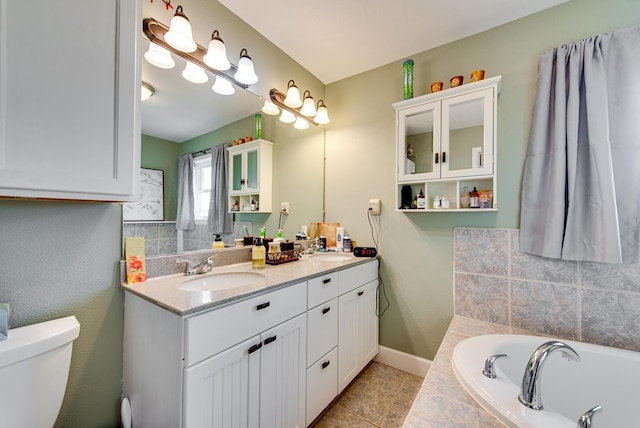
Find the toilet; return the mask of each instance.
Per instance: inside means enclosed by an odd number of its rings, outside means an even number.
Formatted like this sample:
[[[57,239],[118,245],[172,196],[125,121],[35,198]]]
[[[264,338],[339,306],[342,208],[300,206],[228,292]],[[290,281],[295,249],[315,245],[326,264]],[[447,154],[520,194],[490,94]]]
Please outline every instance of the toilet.
[[[9,330],[8,338],[0,343],[0,415],[1,425],[14,428],[50,428],[54,425],[63,400],[70,368],[73,341],[78,337],[80,326],[74,315]]]

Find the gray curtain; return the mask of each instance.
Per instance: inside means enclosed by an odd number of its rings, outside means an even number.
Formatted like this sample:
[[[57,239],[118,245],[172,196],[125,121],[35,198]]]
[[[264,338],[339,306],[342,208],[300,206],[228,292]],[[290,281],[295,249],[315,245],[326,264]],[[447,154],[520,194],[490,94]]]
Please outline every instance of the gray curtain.
[[[195,230],[194,207],[193,176],[193,158],[192,154],[186,154],[178,157],[178,186],[177,203],[176,230]]]
[[[229,213],[228,200],[228,184],[229,170],[227,150],[226,149],[231,145],[227,143],[213,146],[211,155],[212,157],[212,164],[211,195],[208,216],[208,230],[214,235],[219,234],[226,245],[230,246],[234,246],[233,227],[233,214]]]
[[[520,251],[540,256],[560,259],[614,263],[640,263],[640,26],[616,31],[558,47],[542,55],[539,62],[539,76],[530,137],[524,171],[521,199]]]

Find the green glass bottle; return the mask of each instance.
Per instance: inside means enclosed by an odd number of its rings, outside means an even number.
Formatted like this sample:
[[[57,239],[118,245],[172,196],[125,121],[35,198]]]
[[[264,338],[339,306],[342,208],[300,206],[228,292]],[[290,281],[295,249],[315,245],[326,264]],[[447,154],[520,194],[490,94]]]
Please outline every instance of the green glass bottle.
[[[414,62],[412,59],[408,59],[403,62],[404,82],[404,99],[408,99],[413,98],[413,70]]]

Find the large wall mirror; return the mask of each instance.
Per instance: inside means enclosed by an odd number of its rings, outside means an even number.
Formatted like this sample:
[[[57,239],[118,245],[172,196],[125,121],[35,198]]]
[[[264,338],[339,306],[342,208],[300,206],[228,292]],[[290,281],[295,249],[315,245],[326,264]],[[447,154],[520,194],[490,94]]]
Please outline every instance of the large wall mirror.
[[[142,80],[154,88],[154,94],[141,105],[142,127],[142,152],[141,167],[154,170],[162,170],[164,179],[164,222],[124,221],[123,236],[144,236],[147,243],[146,249],[147,257],[175,253],[177,248],[175,224],[177,189],[177,159],[182,154],[193,153],[247,136],[255,136],[255,114],[260,112],[263,102],[257,94],[262,88],[237,89],[233,95],[225,96],[214,93],[211,88],[215,77],[210,74],[208,83],[196,84],[187,81],[180,75],[187,62],[173,55],[175,66],[171,69],[158,69],[142,59]],[[269,236],[274,236],[279,224],[283,228],[285,238],[293,239],[302,225],[323,220],[324,166],[324,129],[312,127],[305,130],[297,130],[290,124],[282,124],[276,116],[263,115],[262,128],[263,138],[273,142],[273,212],[269,214],[235,214],[237,224],[248,225],[254,230],[266,225]],[[223,20],[228,25],[233,18],[220,16],[231,13],[216,2],[196,0],[183,5],[192,24],[194,37],[199,44],[206,47],[212,28],[198,28],[199,23]],[[194,241],[183,247],[185,251],[211,248],[212,236],[201,224],[196,230],[185,234],[185,238]],[[143,17],[152,17],[168,25],[173,12],[164,10],[163,3],[145,1],[143,5]],[[226,44],[230,61],[236,64],[240,47],[234,47],[233,40],[224,38],[224,32],[219,30]],[[287,216],[279,216],[280,202],[289,202],[291,213]],[[149,48],[149,40],[143,38],[141,55]],[[237,32],[239,22],[232,22]],[[263,87],[271,82],[262,82]]]

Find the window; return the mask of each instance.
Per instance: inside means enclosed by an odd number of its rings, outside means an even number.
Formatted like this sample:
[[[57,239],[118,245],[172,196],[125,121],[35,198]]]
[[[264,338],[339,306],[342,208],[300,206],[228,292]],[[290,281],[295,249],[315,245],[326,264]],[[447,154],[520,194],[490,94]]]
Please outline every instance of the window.
[[[212,164],[211,154],[194,158],[194,170],[193,179],[195,220],[200,223],[206,223],[208,216],[209,204],[211,193],[211,184]]]

